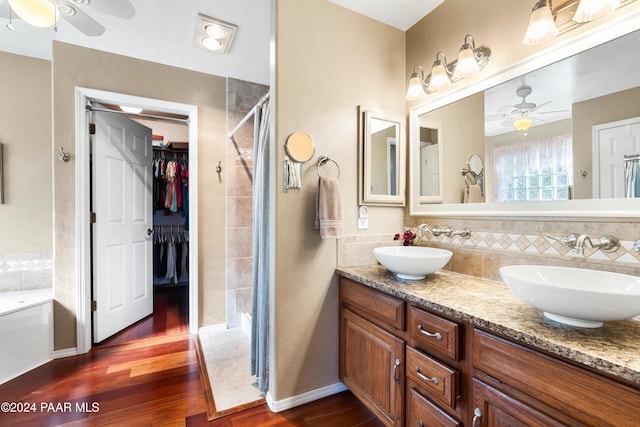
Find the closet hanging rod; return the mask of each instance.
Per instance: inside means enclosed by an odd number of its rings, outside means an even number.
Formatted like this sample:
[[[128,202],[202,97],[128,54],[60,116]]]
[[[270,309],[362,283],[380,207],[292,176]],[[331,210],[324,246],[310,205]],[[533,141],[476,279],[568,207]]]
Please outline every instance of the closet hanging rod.
[[[87,103],[86,107],[87,111],[93,112],[93,111],[113,113],[139,117],[145,118],[149,118],[165,120],[170,121],[175,121],[187,124],[189,124],[189,119],[184,119],[173,117],[155,115],[140,113],[130,113],[122,111],[103,108],[91,106],[93,105]]]
[[[246,123],[251,116],[255,114],[256,110],[262,106],[270,97],[270,93],[269,92],[263,96],[258,102],[243,118],[235,127],[229,134],[229,138],[233,139],[233,135]]]
[[[632,161],[640,159],[640,154],[633,154],[629,155],[624,155],[624,162]]]

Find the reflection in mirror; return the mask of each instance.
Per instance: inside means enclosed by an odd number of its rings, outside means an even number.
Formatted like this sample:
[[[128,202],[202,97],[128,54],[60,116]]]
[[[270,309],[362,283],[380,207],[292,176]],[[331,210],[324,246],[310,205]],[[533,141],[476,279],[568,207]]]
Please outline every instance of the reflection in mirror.
[[[405,202],[404,185],[404,135],[401,116],[373,111],[359,107],[360,131],[360,183],[359,199],[360,204],[395,205],[403,206]]]
[[[627,198],[624,157],[640,153],[640,73],[629,72],[640,68],[640,57],[632,54],[640,43],[640,31],[635,31],[567,58],[434,110],[425,105],[413,108],[410,116],[411,136],[410,152],[422,144],[412,126],[419,120],[436,120],[441,122],[448,140],[443,153],[445,165],[465,164],[471,153],[484,154],[484,179],[485,199],[491,206],[479,209],[487,211],[530,210],[513,202],[553,202],[574,199]],[[459,204],[464,201],[464,192],[460,190],[460,168],[456,177],[445,171],[441,173],[444,184],[444,204]],[[464,135],[459,135],[461,127],[470,130]],[[496,205],[510,205],[506,210]],[[412,212],[419,213],[419,205]],[[414,166],[413,154],[410,163]]]
[[[420,139],[420,152],[419,156],[421,168],[420,169],[420,196],[424,201],[439,202],[442,200],[440,196],[441,192],[440,185],[441,181],[439,177],[441,167],[440,164],[440,154],[442,145],[441,141],[442,135],[440,124],[421,121],[419,129]]]

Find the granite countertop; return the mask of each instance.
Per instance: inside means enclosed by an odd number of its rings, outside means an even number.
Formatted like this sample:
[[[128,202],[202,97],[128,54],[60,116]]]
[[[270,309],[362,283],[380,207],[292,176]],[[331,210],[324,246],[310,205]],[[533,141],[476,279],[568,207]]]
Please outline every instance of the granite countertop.
[[[484,329],[510,338],[524,344],[632,382],[640,386],[640,321],[623,321],[605,322],[604,327],[593,329],[574,328],[554,325],[543,317],[542,313],[513,295],[506,284],[442,270],[417,281],[400,281],[390,272],[380,265],[336,268],[337,274],[386,293],[454,318],[465,321]]]

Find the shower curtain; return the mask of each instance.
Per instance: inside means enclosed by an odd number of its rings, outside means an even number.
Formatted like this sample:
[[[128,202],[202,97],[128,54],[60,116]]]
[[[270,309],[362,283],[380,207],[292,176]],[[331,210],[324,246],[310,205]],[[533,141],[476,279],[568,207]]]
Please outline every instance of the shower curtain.
[[[251,364],[251,374],[257,376],[257,387],[266,395],[268,387],[269,333],[269,295],[270,261],[269,257],[270,241],[270,230],[269,225],[270,219],[269,202],[270,196],[269,177],[270,173],[269,146],[269,140],[270,104],[268,99],[262,106],[256,109],[254,120],[254,171],[253,194],[253,278],[252,311]]]
[[[625,172],[626,194],[626,198],[636,198],[640,197],[640,159],[633,159],[631,160],[625,160],[624,166]]]

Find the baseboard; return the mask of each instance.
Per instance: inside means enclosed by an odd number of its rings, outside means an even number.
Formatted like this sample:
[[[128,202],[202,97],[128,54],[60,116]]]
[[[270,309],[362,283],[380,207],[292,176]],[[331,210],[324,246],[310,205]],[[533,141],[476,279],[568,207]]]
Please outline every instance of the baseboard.
[[[52,352],[51,357],[52,360],[57,359],[69,357],[76,356],[78,355],[77,348],[75,347],[73,348],[69,348],[60,350],[56,350]]]
[[[345,391],[348,388],[341,382],[340,382],[317,389],[298,395],[278,401],[273,400],[271,395],[268,391],[266,398],[267,403],[271,411],[276,413],[302,405],[325,397]]]
[[[206,332],[219,330],[223,329],[227,329],[227,325],[225,323],[221,323],[221,324],[212,325],[201,327],[198,330],[198,334],[206,333]]]

